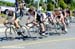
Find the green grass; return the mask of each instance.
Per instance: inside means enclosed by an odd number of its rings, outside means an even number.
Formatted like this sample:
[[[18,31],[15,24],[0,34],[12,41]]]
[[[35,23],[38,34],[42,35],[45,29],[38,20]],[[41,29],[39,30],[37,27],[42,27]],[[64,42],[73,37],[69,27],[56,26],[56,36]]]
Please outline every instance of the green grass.
[[[4,14],[0,14],[0,18],[1,17],[5,18],[7,16]]]

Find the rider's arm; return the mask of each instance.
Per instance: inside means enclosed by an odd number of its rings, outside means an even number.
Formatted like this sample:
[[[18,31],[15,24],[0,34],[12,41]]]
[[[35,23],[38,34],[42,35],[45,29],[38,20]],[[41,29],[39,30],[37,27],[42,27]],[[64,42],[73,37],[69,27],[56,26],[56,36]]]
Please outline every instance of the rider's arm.
[[[34,14],[35,20],[33,21],[36,21],[37,16],[37,12],[35,12],[35,16]]]
[[[41,20],[44,21],[46,20],[46,14],[44,13],[42,13]]]
[[[5,14],[5,19],[4,23],[8,20],[8,16],[6,15]]]
[[[28,24],[30,21],[30,17],[28,15],[27,22]]]
[[[53,13],[51,13],[51,14],[51,18],[53,21],[54,17]]]
[[[65,19],[67,15],[66,12],[67,11],[64,11],[64,15]]]
[[[14,12],[12,20],[15,20],[15,14]]]
[[[61,16],[61,21],[64,25],[65,24],[64,19],[64,17],[62,13]]]

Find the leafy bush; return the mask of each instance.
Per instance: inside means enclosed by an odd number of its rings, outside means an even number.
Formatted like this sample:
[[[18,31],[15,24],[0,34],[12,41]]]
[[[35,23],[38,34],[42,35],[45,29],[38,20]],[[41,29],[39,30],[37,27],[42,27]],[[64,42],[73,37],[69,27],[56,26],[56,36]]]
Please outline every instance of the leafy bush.
[[[48,3],[47,7],[47,11],[50,11],[54,9],[54,5],[52,3]]]
[[[65,0],[59,0],[59,6],[63,9],[67,8],[67,4],[63,1]]]
[[[70,10],[74,10],[75,8],[75,1],[72,0],[70,4]]]
[[[5,19],[6,15],[4,14],[0,14],[0,17],[4,17]]]
[[[0,1],[0,6],[15,6],[14,3],[7,2],[3,1]]]

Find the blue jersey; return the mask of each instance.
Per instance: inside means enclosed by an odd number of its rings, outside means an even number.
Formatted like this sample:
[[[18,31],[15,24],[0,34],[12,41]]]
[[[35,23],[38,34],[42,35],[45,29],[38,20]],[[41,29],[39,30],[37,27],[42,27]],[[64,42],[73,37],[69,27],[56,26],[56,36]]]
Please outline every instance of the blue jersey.
[[[18,7],[19,3],[17,2],[15,2],[15,6]]]

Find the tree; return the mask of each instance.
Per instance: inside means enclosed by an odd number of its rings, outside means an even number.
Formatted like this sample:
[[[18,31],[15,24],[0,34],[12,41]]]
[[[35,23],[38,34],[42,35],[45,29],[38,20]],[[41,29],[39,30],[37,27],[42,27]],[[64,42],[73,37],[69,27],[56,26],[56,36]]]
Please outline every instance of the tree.
[[[52,0],[47,0],[47,3],[52,3]]]
[[[3,1],[0,1],[0,6],[15,6],[14,3],[7,2]]]
[[[40,0],[40,3],[43,3],[43,0]]]
[[[75,10],[75,1],[73,0],[71,0],[70,6],[70,10]]]
[[[25,2],[25,3],[29,4],[31,0],[24,0]]]
[[[47,9],[47,4],[43,3],[42,6],[43,10],[46,11]]]
[[[47,11],[50,11],[54,9],[54,5],[52,3],[48,3],[47,7]]]
[[[61,7],[63,9],[67,8],[67,4],[63,1],[65,0],[59,0],[59,7]]]
[[[70,4],[72,0],[65,0],[63,1],[67,4]]]

